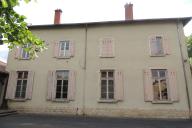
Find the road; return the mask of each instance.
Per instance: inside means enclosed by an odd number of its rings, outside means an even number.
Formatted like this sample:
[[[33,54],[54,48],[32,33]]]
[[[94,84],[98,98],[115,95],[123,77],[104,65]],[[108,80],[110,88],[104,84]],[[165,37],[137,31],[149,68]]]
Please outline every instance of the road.
[[[2,117],[0,117],[0,128],[192,128],[192,120],[176,119],[147,119],[121,118],[117,118],[97,117],[92,117],[72,116],[66,116],[46,115],[41,115],[21,114],[16,114],[18,115],[13,115]]]

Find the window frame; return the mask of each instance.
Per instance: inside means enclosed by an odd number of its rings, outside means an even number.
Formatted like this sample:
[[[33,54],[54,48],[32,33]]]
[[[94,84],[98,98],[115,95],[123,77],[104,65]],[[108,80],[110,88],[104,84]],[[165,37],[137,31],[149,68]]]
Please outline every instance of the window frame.
[[[15,90],[14,99],[19,100],[25,100],[26,99],[26,94],[27,96],[26,92],[27,93],[28,79],[29,75],[29,71],[21,71],[17,71],[16,86]],[[19,80],[21,81],[21,85],[19,86],[21,86],[19,92],[18,90],[19,94],[19,97],[16,97],[17,89],[17,87],[20,85],[17,84]],[[25,79],[27,82],[26,83],[25,92],[25,96],[23,97],[22,98],[23,87],[23,85],[24,87],[23,82]],[[20,79],[19,77],[19,73],[22,73],[22,77]],[[27,72],[27,77],[25,78],[24,76],[26,72]]]
[[[162,35],[152,35],[154,36],[150,36],[149,40],[150,54],[151,57],[162,57],[166,56],[166,54],[164,44],[164,36]],[[151,45],[153,39],[154,41],[155,39],[156,49],[157,47],[157,38],[161,38],[161,45],[162,49],[161,49],[163,53],[159,54],[157,53],[153,53],[152,50],[152,45],[151,47],[152,43]]]
[[[111,69],[107,69],[105,70],[100,70],[100,101],[107,101],[105,102],[110,101],[115,101],[115,70]],[[106,98],[102,98],[102,80],[105,80],[106,82],[106,86],[105,84],[106,88],[106,93],[105,91],[106,95]],[[109,91],[109,85],[110,87],[109,82],[111,79],[113,82],[113,86],[112,84],[113,88],[113,92],[110,92]],[[106,77],[102,77],[102,72],[106,72]],[[112,72],[113,73],[113,77],[109,77],[109,72]],[[111,93],[113,94],[113,98],[110,98],[109,95]]]
[[[26,60],[30,59],[30,55],[29,52],[25,51],[25,47],[26,49],[29,45],[30,44],[26,44],[25,46],[21,48],[20,55],[21,59]],[[23,55],[24,53],[24,57]]]
[[[62,40],[64,41],[59,41],[59,57],[62,58],[70,58],[70,54],[69,56],[70,50],[70,40]],[[62,51],[62,46],[64,43],[64,47]],[[67,47],[67,43],[68,45],[68,49],[66,49]]]
[[[170,93],[170,89],[168,73],[168,69],[164,68],[150,68],[151,76],[151,80],[152,84],[151,82],[152,86],[153,96],[153,101],[151,102],[156,103],[172,103],[171,100]],[[167,96],[167,100],[162,100],[162,94],[160,93],[163,93],[159,90],[161,89],[160,80],[161,80],[164,79],[166,80]],[[154,79],[158,79],[158,91],[160,94],[160,99],[159,100],[155,99],[154,88],[153,81]],[[165,70],[165,77],[160,77],[160,72],[159,74],[160,70]],[[152,70],[157,70],[158,72],[157,71],[158,76],[156,77],[153,76]]]
[[[54,101],[68,101],[69,86],[69,75],[70,71],[68,70],[56,70],[55,73],[55,94]],[[67,93],[66,91],[67,95],[66,93],[66,98],[64,98],[62,97],[63,93],[63,85],[64,87],[63,83],[66,79],[68,81],[67,88]],[[68,77],[67,75],[68,79],[63,78],[59,78],[58,80],[57,75],[58,72],[63,72],[61,73],[68,72]],[[61,84],[60,87],[61,85],[60,98],[57,98],[57,85],[58,87],[57,82],[59,80],[61,80]]]

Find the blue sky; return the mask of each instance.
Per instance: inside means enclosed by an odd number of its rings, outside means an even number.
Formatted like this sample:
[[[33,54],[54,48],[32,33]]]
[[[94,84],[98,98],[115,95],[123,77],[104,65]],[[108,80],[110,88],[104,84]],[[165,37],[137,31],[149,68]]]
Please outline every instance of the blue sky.
[[[20,6],[15,8],[16,11],[21,14],[27,16],[27,22],[33,25],[40,24],[52,24],[54,16],[54,10],[58,8],[63,10],[61,23],[87,22],[102,21],[124,20],[124,5],[129,2],[133,3],[133,7],[134,19],[145,19],[158,18],[181,17],[187,17],[192,16],[192,0],[130,0],[132,1],[126,0],[71,0],[33,0],[28,4],[21,3]],[[0,46],[0,60],[6,61],[8,52],[7,46]],[[192,20],[185,26],[184,31],[186,36],[192,35]]]

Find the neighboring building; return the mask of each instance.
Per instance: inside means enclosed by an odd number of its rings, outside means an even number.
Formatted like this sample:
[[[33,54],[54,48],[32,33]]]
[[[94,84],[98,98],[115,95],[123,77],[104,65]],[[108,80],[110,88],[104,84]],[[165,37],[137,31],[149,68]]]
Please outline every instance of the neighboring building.
[[[29,29],[36,35],[45,40],[48,50],[39,54],[39,57],[34,60],[29,60],[29,55],[21,49],[16,49],[9,52],[7,70],[10,73],[8,91],[6,96],[9,100],[8,104],[10,108],[23,112],[34,113],[46,113],[83,115],[100,116],[114,116],[137,117],[155,117],[188,118],[191,110],[192,102],[192,88],[192,82],[186,46],[183,28],[191,19],[191,17],[185,18],[152,19],[136,20],[132,19],[132,13],[127,13],[127,9],[132,12],[132,4],[125,5],[126,21],[117,21],[69,24],[60,24],[60,20],[61,10],[55,10],[55,24],[51,25],[39,25],[29,26]]]
[[[5,63],[1,61],[0,62],[0,109],[6,109],[7,107],[7,103],[5,99],[5,95],[7,86],[8,78],[8,72],[4,69],[6,69],[6,63]]]

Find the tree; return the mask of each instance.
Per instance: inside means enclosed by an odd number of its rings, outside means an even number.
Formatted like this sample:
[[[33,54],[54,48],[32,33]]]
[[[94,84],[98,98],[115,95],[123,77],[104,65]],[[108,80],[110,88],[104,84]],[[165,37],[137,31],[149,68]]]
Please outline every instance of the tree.
[[[186,40],[188,52],[190,64],[192,64],[192,34],[186,38]]]
[[[0,44],[8,44],[8,48],[11,49],[18,47],[24,48],[24,50],[30,54],[30,58],[34,58],[37,56],[37,52],[40,52],[46,48],[45,45],[44,41],[39,38],[36,36],[28,29],[27,24],[24,20],[26,19],[26,17],[17,13],[14,9],[15,6],[19,6],[19,2],[23,1],[21,0],[0,0]],[[26,4],[32,0],[24,0]]]

